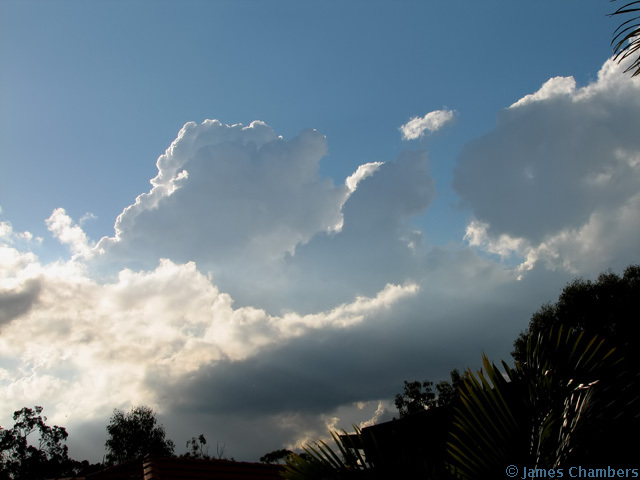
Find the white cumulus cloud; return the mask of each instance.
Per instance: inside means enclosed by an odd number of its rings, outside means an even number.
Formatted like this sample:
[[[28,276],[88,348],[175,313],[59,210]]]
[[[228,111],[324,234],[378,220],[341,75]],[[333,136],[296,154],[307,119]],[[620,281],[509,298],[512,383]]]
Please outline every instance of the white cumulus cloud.
[[[535,93],[527,95],[510,106],[512,108],[550,99],[560,96],[569,96],[575,92],[576,84],[574,77],[554,77],[543,84],[541,88]]]
[[[475,219],[467,233],[467,241],[492,253],[519,252],[527,269],[542,259],[550,268],[563,268],[575,272],[588,271],[591,275],[609,267],[620,268],[631,258],[640,256],[640,226],[632,213],[637,206],[637,193],[640,189],[640,115],[640,80],[623,73],[623,67],[608,59],[593,83],[579,89],[571,78],[554,78],[545,83],[538,92],[527,96],[500,113],[495,130],[467,145],[460,157],[452,182],[464,205],[472,209]]]

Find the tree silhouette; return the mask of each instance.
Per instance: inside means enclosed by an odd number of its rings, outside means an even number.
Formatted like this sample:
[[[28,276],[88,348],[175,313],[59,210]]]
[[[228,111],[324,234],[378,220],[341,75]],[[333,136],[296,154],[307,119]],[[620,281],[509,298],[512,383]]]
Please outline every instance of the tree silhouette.
[[[260,462],[271,464],[276,464],[281,461],[285,461],[290,456],[294,454],[294,452],[288,449],[280,449],[267,453],[260,457]]]
[[[515,341],[512,355],[516,361],[524,362],[526,358],[526,347],[530,336],[534,337],[553,326],[564,325],[575,332],[585,332],[605,338],[620,350],[629,364],[640,365],[640,353],[637,347],[640,330],[640,323],[638,315],[640,311],[640,265],[629,265],[621,277],[611,272],[601,273],[596,282],[577,278],[565,287],[556,303],[543,305],[532,317],[527,330],[523,331]]]
[[[426,380],[422,382],[417,380],[410,382],[405,380],[402,394],[397,394],[395,398],[395,405],[399,412],[400,418],[426,410],[434,407],[448,405],[458,398],[458,391],[459,387],[462,383],[462,379],[458,369],[453,369],[450,373],[451,382],[447,381],[442,381],[438,383],[433,391],[433,382]]]
[[[9,429],[0,428],[0,479],[30,479],[34,480],[60,473],[69,466],[68,447],[64,444],[68,436],[65,428],[57,426],[50,427],[45,423],[48,418],[41,416],[43,408],[36,405],[33,409],[25,407],[20,410],[14,412],[13,418],[15,422],[13,428]],[[29,438],[33,433],[36,438],[31,438],[31,443]]]
[[[206,439],[203,434],[200,434],[199,437],[193,437],[185,443],[188,451],[182,456],[187,458],[210,459],[211,457],[208,452],[208,447],[204,448],[207,443]]]
[[[158,425],[155,413],[151,408],[144,406],[132,407],[131,412],[125,413],[119,409],[115,409],[107,428],[108,438],[105,444],[107,450],[106,462],[111,465],[142,457],[148,454],[160,456],[173,456],[175,446],[172,440],[165,438],[166,433],[163,425]]]

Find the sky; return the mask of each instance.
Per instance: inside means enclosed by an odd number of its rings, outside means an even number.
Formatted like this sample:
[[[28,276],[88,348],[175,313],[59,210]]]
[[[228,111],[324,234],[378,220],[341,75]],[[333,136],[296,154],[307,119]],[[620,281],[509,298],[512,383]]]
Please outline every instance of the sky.
[[[2,1],[0,7],[0,426],[12,426],[12,411],[41,404],[50,423],[67,427],[72,458],[102,461],[107,424],[114,409],[146,404],[155,410],[181,454],[189,438],[204,434],[208,442],[238,460],[257,461],[264,453],[327,437],[329,430],[389,420],[397,413],[392,401],[406,380],[446,380],[451,369],[479,369],[483,352],[495,361],[510,359],[513,342],[539,307],[554,300],[572,278],[594,279],[607,268],[617,273],[640,260],[640,84],[611,59],[611,37],[620,20],[606,17],[616,6],[605,0],[513,2],[502,0],[461,3],[426,1],[123,1]]]

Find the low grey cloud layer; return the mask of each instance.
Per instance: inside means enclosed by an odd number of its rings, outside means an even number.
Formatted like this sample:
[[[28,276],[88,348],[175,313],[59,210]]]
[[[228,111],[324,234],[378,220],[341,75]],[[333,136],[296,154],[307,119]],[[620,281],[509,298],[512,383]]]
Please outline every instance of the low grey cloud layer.
[[[37,299],[40,289],[40,282],[36,279],[30,279],[23,284],[20,289],[8,289],[4,291],[0,291],[0,325],[4,323],[8,323],[12,320],[28,312]]]
[[[418,221],[438,195],[425,151],[407,151],[384,162],[365,163],[347,178],[332,180],[319,174],[319,164],[327,151],[327,140],[319,131],[307,130],[287,141],[262,122],[229,126],[215,120],[187,124],[157,163],[158,172],[149,191],[143,193],[117,218],[113,235],[95,241],[60,207],[46,221],[51,234],[70,249],[69,259],[43,264],[30,246],[37,242],[26,232],[14,232],[9,222],[0,223],[0,403],[16,407],[43,403],[50,419],[69,428],[73,455],[89,456],[104,443],[103,429],[113,408],[145,403],[158,410],[176,444],[201,433],[227,446],[229,455],[254,461],[266,451],[295,446],[327,434],[327,428],[391,417],[390,402],[406,379],[444,379],[451,368],[476,367],[482,351],[506,359],[514,338],[540,304],[553,299],[575,274],[593,275],[606,268],[621,269],[640,258],[640,144],[637,137],[640,82],[621,75],[620,68],[608,61],[595,82],[579,89],[572,79],[556,78],[501,112],[494,130],[465,146],[454,174],[454,186],[470,215],[465,236],[445,245],[429,245]]]

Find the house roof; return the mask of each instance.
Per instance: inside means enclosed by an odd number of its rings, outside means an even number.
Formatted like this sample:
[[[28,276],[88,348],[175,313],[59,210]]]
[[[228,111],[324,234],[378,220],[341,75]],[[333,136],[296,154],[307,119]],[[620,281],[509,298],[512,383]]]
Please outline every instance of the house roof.
[[[239,462],[223,460],[206,460],[186,458],[165,458],[148,456],[142,460],[131,461],[85,476],[86,480],[281,480],[282,466],[262,463]]]
[[[222,460],[200,460],[184,458],[147,458],[144,463],[144,480],[267,480],[282,480],[280,474],[282,466],[262,463],[253,463]]]

